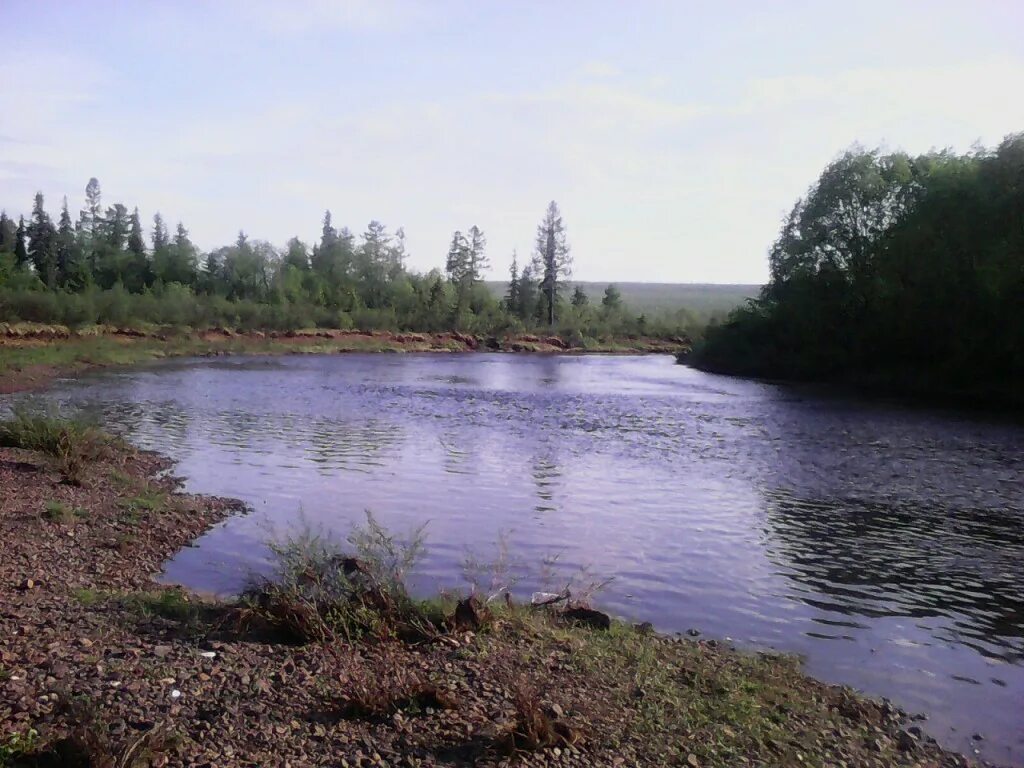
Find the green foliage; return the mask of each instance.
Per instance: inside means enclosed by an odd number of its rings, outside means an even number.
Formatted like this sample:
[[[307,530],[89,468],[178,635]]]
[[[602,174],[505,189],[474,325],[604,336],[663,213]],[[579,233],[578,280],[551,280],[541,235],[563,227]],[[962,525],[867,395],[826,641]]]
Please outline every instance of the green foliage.
[[[99,182],[93,177],[86,188],[86,204],[74,225],[65,200],[57,227],[46,211],[43,196],[37,193],[29,221],[0,218],[0,321],[60,324],[75,328],[98,324],[133,327],[149,324],[240,329],[293,330],[305,327],[358,328],[362,330],[433,331],[457,330],[487,335],[568,328],[572,336],[598,338],[614,334],[662,333],[667,337],[698,333],[700,329],[676,322],[667,311],[644,329],[620,301],[597,312],[581,311],[597,301],[583,289],[564,296],[571,263],[563,220],[556,204],[552,201],[538,230],[533,259],[520,273],[516,264],[504,302],[482,280],[488,265],[485,233],[475,225],[453,235],[445,266],[446,281],[437,270],[422,275],[407,271],[405,237],[401,227],[393,231],[373,220],[361,235],[334,226],[330,212],[325,213],[319,242],[310,247],[296,236],[282,249],[240,233],[235,242],[201,255],[181,222],[172,236],[160,213],[155,214],[148,248],[139,213],[118,202],[104,208]]]
[[[1024,363],[1024,133],[1008,137],[998,148],[959,155],[943,151],[914,158],[853,149],[831,164],[787,218],[770,254],[771,280],[759,298],[733,313],[725,323],[708,329],[706,343],[694,351],[696,365],[721,372],[788,378],[851,381],[924,394],[960,395],[978,392],[1019,401]]]

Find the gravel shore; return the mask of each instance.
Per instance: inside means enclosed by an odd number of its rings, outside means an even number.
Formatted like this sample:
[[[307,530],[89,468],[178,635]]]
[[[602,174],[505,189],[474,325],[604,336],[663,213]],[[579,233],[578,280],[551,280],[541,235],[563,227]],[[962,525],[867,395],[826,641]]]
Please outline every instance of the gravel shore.
[[[47,455],[0,447],[0,765],[145,766],[561,766],[968,766],[973,762],[941,749],[893,707],[806,678],[793,658],[740,653],[713,641],[676,640],[616,622],[610,631],[571,626],[546,613],[513,606],[476,631],[450,629],[427,641],[363,640],[352,643],[289,643],[246,626],[243,608],[212,602],[153,582],[162,562],[217,521],[242,510],[236,501],[180,494],[161,457],[120,448],[90,464],[71,485]]]

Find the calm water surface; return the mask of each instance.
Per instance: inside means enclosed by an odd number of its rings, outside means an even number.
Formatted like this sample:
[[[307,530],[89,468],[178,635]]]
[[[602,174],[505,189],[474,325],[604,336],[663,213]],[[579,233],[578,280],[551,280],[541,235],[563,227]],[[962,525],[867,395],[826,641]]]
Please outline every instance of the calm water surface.
[[[675,365],[668,357],[543,357],[484,355],[383,355],[184,361],[61,382],[43,397],[96,412],[104,423],[138,443],[175,456],[190,490],[244,498],[255,511],[222,524],[167,565],[166,578],[203,590],[231,592],[264,563],[267,534],[305,520],[344,532],[370,508],[385,525],[401,530],[428,520],[429,555],[418,578],[423,589],[458,585],[467,550],[491,558],[498,535],[507,533],[513,559],[527,570],[555,553],[565,573],[588,565],[595,575],[616,577],[598,601],[614,613],[673,632],[693,628],[746,645],[803,653],[810,674],[854,686],[930,716],[926,728],[945,744],[1003,763],[1024,765],[1024,427],[946,413],[823,397],[773,385],[712,376]],[[525,594],[538,585],[528,574],[519,587]]]

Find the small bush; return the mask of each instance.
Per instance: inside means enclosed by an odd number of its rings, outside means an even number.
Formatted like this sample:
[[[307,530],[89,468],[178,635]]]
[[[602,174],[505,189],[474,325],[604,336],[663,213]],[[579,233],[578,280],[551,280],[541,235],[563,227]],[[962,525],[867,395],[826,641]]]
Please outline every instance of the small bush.
[[[366,527],[356,528],[348,538],[355,554],[348,553],[333,539],[308,527],[296,535],[269,545],[277,563],[272,577],[260,579],[242,597],[249,616],[268,624],[296,642],[320,642],[341,639],[349,642],[362,637],[401,637],[407,639],[429,637],[436,634],[434,623],[408,593],[404,580],[423,552],[423,527],[417,529],[401,541],[388,532],[368,513]]]

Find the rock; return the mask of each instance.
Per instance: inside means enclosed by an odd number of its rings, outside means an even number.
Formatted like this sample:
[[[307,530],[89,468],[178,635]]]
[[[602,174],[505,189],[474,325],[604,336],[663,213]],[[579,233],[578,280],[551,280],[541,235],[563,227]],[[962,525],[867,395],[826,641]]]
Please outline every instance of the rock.
[[[974,733],[971,738],[975,741],[980,741],[984,740],[983,734],[979,733]]]
[[[610,629],[611,623],[611,619],[607,614],[588,608],[579,607],[565,610],[561,614],[563,618],[573,623],[596,629],[605,630]]]
[[[691,637],[697,637],[701,635],[701,633],[699,630],[692,628],[688,629],[686,634]]]
[[[164,658],[170,654],[172,650],[172,646],[162,645],[158,645],[153,648],[153,654],[159,658]]]
[[[898,746],[901,751],[912,751],[916,749],[918,745],[918,739],[908,731],[899,731],[897,738],[897,742]]]
[[[693,768],[699,768],[700,764],[698,759],[694,753],[690,753],[687,758],[687,765]]]

